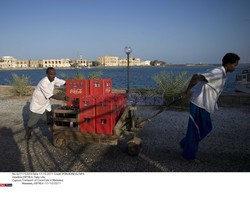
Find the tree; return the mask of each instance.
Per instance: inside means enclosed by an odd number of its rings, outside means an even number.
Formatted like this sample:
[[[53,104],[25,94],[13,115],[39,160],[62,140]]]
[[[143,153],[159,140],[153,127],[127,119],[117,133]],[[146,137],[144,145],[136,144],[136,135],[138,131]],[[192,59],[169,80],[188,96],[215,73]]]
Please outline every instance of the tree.
[[[150,64],[151,66],[155,66],[162,65],[160,66],[165,65],[166,65],[166,62],[157,60],[153,60],[155,61],[151,61]]]

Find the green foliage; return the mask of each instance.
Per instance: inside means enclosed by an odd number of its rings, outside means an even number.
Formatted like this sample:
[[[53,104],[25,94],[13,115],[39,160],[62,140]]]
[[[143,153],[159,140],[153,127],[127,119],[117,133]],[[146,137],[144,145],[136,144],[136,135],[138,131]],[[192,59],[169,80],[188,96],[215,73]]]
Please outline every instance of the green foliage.
[[[156,90],[154,92],[157,94],[163,94],[164,99],[165,103],[168,103],[172,101],[182,92],[186,89],[187,85],[188,78],[186,72],[182,72],[176,75],[175,76],[173,72],[168,72],[164,71],[154,76],[153,77],[154,81],[156,82],[157,86]]]
[[[152,66],[153,66],[162,65],[160,66],[166,65],[166,62],[157,60],[153,60],[155,61],[151,61],[150,64]]]
[[[29,77],[27,76],[21,75],[23,76],[19,76],[16,74],[12,74],[12,80],[7,81],[11,84],[12,88],[13,89],[11,89],[14,94],[14,95],[21,96],[26,96],[31,95],[32,88],[30,84]]]
[[[65,80],[69,79],[70,78],[67,74],[62,72],[61,74],[60,72],[60,76]]]
[[[103,74],[101,71],[95,71],[88,74],[87,78],[83,75],[81,71],[77,69],[75,69],[75,74],[72,76],[70,76],[64,73],[60,73],[60,76],[64,79],[66,80],[71,79],[94,79],[101,78]]]
[[[75,74],[72,76],[68,75],[65,73],[60,73],[60,75],[64,80],[73,79],[85,79],[84,75],[83,75],[79,69],[75,69]]]
[[[80,70],[76,69],[75,71],[75,75],[71,78],[74,79],[84,79],[85,78],[83,74],[82,74]]]
[[[94,79],[101,78],[103,73],[100,71],[94,71],[96,72],[92,72],[88,75],[88,79]]]

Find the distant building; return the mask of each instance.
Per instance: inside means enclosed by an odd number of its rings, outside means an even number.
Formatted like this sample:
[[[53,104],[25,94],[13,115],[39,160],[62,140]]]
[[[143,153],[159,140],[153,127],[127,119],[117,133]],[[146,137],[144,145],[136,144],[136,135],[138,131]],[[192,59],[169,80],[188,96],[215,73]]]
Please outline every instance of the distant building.
[[[132,66],[140,66],[141,65],[141,61],[140,58],[130,58],[129,61],[129,65]],[[127,59],[125,58],[123,59],[119,59],[119,66],[127,66]]]
[[[152,61],[148,60],[144,60],[146,61],[141,61],[141,66],[150,66],[150,62]]]
[[[132,60],[131,61],[131,65],[134,66],[140,66],[141,64],[141,59],[139,58],[131,58]]]
[[[48,67],[58,67],[67,68],[71,67],[70,62],[69,64],[70,60],[71,59],[45,59],[47,60],[43,60],[43,67],[47,68]]]
[[[16,63],[18,68],[28,68],[29,66],[29,62],[31,61],[27,60],[17,60]]]
[[[3,68],[16,68],[17,66],[17,59],[13,58],[15,57],[9,56],[3,56],[0,63],[0,67]]]
[[[86,67],[87,65],[87,60],[81,59],[72,59],[71,61],[70,59],[71,66],[74,65],[81,67]]]
[[[43,60],[30,60],[29,67],[35,68],[39,68],[43,67]]]
[[[93,61],[89,61],[91,60],[87,61],[87,66],[90,66],[88,67],[93,66]]]
[[[127,66],[127,59],[119,59],[119,66]]]
[[[18,60],[11,56],[3,56],[0,60],[0,68],[45,68],[49,67],[62,68],[79,67],[96,66],[127,66],[127,60],[126,58],[120,59],[118,57],[114,56],[102,56],[98,58],[98,61],[89,61],[85,59],[82,59],[82,56],[80,56],[80,59],[55,59],[33,60]],[[130,66],[149,66],[151,61],[147,60],[143,61],[142,62],[140,58],[135,58],[131,57],[129,60]]]
[[[103,56],[98,58],[98,62],[99,62],[101,66],[117,66],[119,65],[118,58],[119,57],[109,56]]]

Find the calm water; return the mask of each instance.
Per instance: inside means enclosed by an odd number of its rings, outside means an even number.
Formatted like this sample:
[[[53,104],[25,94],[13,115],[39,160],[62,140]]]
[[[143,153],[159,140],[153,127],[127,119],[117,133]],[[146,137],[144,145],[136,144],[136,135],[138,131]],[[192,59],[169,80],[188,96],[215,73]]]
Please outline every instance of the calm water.
[[[182,66],[173,66],[169,67],[130,67],[130,88],[152,88],[156,86],[156,84],[152,78],[154,75],[158,74],[163,71],[172,72],[176,74],[183,71],[187,72],[188,76],[190,76],[196,73],[206,71],[207,69],[214,68],[213,66],[194,66],[190,67]],[[104,74],[102,76],[105,78],[112,78],[113,82],[113,88],[127,88],[127,70],[126,66],[121,68],[85,68],[80,70],[84,76],[88,77],[88,74],[94,71],[100,71]],[[11,75],[14,73],[18,75],[24,75],[29,76],[32,85],[36,85],[45,75],[45,70],[10,70],[6,71],[0,71],[0,85],[6,85],[10,84],[6,80],[12,79]],[[228,73],[226,82],[224,90],[226,92],[234,92],[234,84],[235,76],[240,73],[243,68],[244,67],[240,66],[232,73]],[[62,73],[72,76],[75,74],[75,69],[56,69],[57,77],[61,78]]]

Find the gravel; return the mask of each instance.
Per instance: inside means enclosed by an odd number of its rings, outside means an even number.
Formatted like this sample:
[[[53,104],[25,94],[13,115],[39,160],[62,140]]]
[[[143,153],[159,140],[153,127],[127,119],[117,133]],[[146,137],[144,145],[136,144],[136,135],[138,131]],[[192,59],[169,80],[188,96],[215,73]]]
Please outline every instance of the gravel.
[[[250,135],[249,131],[250,127],[250,107],[221,108],[212,115],[213,126],[213,130],[200,144],[198,156],[200,163],[192,162],[184,160],[181,156],[181,150],[178,143],[185,135],[188,119],[188,111],[168,110],[159,115],[146,125],[140,135],[142,139],[142,149],[139,156],[128,156],[126,152],[126,142],[121,140],[117,146],[113,146],[94,144],[88,144],[76,142],[69,143],[67,147],[62,149],[56,148],[51,143],[53,139],[51,129],[47,127],[46,123],[40,121],[38,125],[34,130],[31,140],[28,142],[23,138],[28,118],[28,108],[31,97],[12,98],[8,97],[0,97],[1,106],[0,117],[0,171],[3,172],[35,171],[40,172],[58,171],[109,172],[160,172],[164,171],[185,172],[246,172],[250,171]],[[150,107],[140,107],[136,115],[146,118],[153,114],[158,110]],[[54,108],[65,103],[53,100],[52,103]]]

